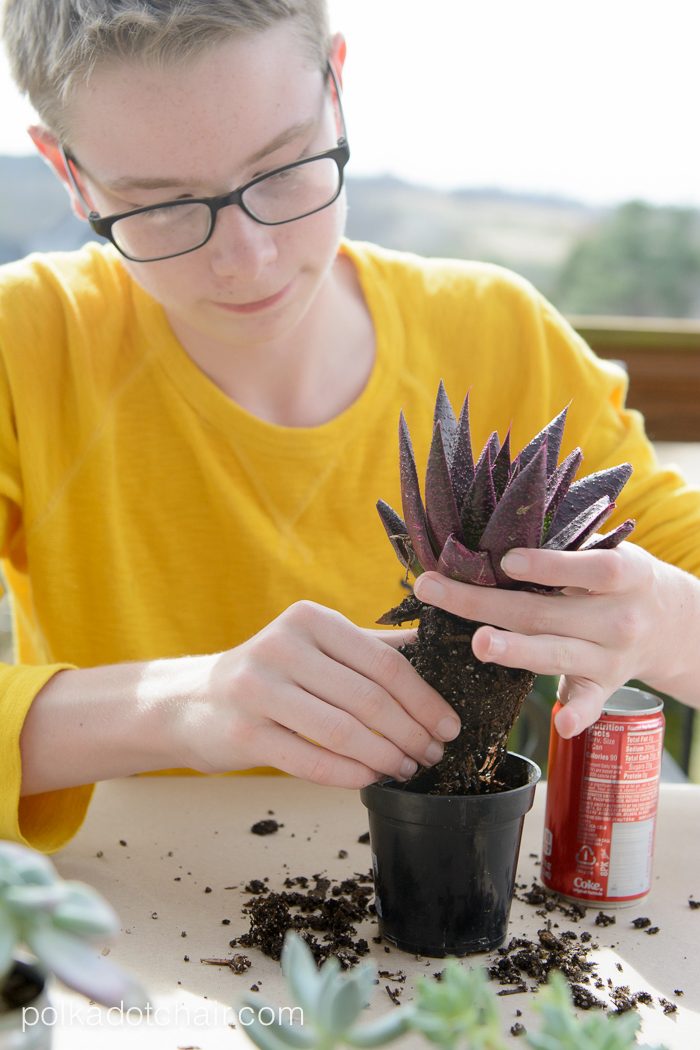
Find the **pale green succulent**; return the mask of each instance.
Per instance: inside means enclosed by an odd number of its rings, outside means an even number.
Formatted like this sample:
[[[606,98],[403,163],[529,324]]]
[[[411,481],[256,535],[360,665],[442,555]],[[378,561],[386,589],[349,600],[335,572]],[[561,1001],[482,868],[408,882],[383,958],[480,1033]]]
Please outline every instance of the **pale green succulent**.
[[[385,1045],[408,1030],[408,1020],[404,1012],[396,1010],[379,1020],[358,1024],[358,1019],[370,1000],[375,980],[375,968],[370,964],[363,964],[343,974],[337,959],[331,957],[318,969],[311,952],[304,940],[291,930],[287,932],[280,962],[291,995],[303,1012],[303,1024],[276,1022],[273,1026],[262,1022],[259,1015],[263,1006],[269,1006],[258,996],[247,996],[243,1002],[253,1013],[252,1022],[244,1027],[254,1044],[264,1050],[287,1050],[291,1047],[301,1050],[332,1050],[337,1046],[374,1047]]]
[[[629,1050],[664,1050],[663,1047],[638,1046],[634,1039],[640,1023],[638,1015],[629,1013],[611,1018],[597,1013],[582,1019],[573,1013],[569,991],[562,975],[558,973],[551,973],[548,986],[539,993],[537,1009],[543,1019],[539,1033],[528,1033],[527,1041],[532,1050]]]
[[[52,973],[67,986],[106,1006],[145,1007],[147,999],[144,990],[134,978],[104,958],[98,958],[90,943],[114,936],[119,930],[119,920],[111,906],[91,887],[81,882],[62,880],[49,859],[33,850],[15,843],[0,842],[0,993],[3,979],[12,969],[16,953],[24,946],[34,955],[41,969]],[[3,1006],[0,994],[0,1013]]]
[[[282,968],[291,995],[302,1014],[297,1023],[267,1022],[267,1018],[281,1015],[258,996],[247,996],[243,1004],[251,1009],[253,1019],[244,1029],[259,1050],[333,1050],[337,1047],[380,1047],[411,1031],[422,1034],[427,1041],[446,1050],[510,1050],[513,1044],[504,1039],[495,995],[482,968],[463,968],[457,960],[449,959],[439,982],[423,977],[416,984],[416,999],[377,1019],[360,1023],[360,1014],[369,1003],[376,980],[374,967],[367,962],[343,974],[335,958],[330,958],[318,970],[309,947],[294,931],[287,931],[282,957]],[[536,1008],[543,1018],[539,1033],[526,1032],[522,1044],[532,1050],[665,1050],[638,1046],[634,1038],[640,1023],[637,1015],[610,1018],[596,1014],[582,1021],[575,1015],[566,982],[559,973],[551,973],[548,985],[539,992]],[[265,1022],[258,1017],[266,1006]]]
[[[416,985],[416,997],[414,1002],[403,1007],[409,1012],[411,1027],[421,1033],[430,1042],[447,1050],[463,1045],[473,1050],[507,1050],[501,1034],[501,1022],[494,995],[481,968],[465,969],[454,960],[449,960],[439,981],[420,978]]]

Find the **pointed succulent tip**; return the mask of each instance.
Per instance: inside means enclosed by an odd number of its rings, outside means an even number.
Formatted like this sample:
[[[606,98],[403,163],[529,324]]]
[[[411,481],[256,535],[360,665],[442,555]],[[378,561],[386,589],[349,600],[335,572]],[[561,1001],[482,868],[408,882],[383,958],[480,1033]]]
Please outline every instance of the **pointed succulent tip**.
[[[634,528],[636,523],[635,519],[628,519],[610,532],[598,538],[586,543],[579,549],[588,551],[593,550],[614,549],[630,535]]]
[[[454,493],[448,458],[448,453],[443,433],[442,422],[438,419],[435,423],[426,473],[425,488],[425,501],[427,520],[439,552],[452,533],[461,533],[460,516]]]
[[[432,548],[427,518],[420,491],[414,454],[405,420],[401,412],[400,427],[400,479],[403,511],[405,524],[411,543],[412,549],[420,563],[425,569],[435,569],[437,564],[437,557]]]
[[[433,422],[433,436],[438,426],[441,430],[448,464],[451,462],[457,435],[457,421],[453,409],[446,392],[443,380],[440,381],[434,409]]]

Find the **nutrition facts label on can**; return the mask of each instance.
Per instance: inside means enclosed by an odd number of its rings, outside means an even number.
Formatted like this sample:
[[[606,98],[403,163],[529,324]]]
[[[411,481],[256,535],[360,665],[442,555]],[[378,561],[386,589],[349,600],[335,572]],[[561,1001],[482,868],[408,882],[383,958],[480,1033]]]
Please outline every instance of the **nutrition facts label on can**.
[[[661,753],[663,742],[663,720],[648,718],[639,720],[603,718],[587,731],[584,769],[578,827],[579,850],[577,857],[579,871],[586,870],[603,887],[603,896],[622,898],[639,894],[649,882]]]

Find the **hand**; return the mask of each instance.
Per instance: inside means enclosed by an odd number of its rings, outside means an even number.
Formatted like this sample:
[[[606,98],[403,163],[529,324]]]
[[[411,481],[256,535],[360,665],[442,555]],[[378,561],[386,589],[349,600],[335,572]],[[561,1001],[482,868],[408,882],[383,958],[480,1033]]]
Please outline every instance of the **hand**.
[[[415,630],[384,631],[359,628],[339,613],[307,600],[291,606],[255,636],[233,650],[207,658],[208,682],[174,707],[173,723],[168,729],[178,763],[203,772],[218,772],[267,764],[307,780],[336,786],[361,787],[386,774],[404,781],[421,765],[433,765],[442,755],[444,741],[457,737],[461,723],[451,707],[423,680],[396,647],[415,638]]]
[[[414,593],[421,599],[467,619],[491,625],[479,628],[473,636],[473,650],[478,659],[548,675],[561,674],[557,698],[565,705],[556,717],[556,729],[563,738],[576,735],[599,719],[604,703],[615,690],[634,677],[655,686],[678,644],[678,625],[672,613],[683,606],[676,601],[688,581],[698,582],[675,568],[662,562],[630,542],[611,550],[565,552],[520,548],[507,553],[501,565],[511,578],[566,588],[562,593],[544,594],[462,584],[430,571],[417,579]],[[433,590],[435,583],[442,589],[439,594]]]

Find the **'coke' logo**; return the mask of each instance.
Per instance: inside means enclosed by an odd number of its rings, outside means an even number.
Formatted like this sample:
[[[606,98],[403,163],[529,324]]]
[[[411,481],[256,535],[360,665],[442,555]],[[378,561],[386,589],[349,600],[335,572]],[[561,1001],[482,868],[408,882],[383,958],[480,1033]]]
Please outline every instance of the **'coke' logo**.
[[[574,888],[578,890],[582,890],[595,893],[602,893],[602,888],[598,882],[591,880],[582,878],[578,876],[574,878]]]

